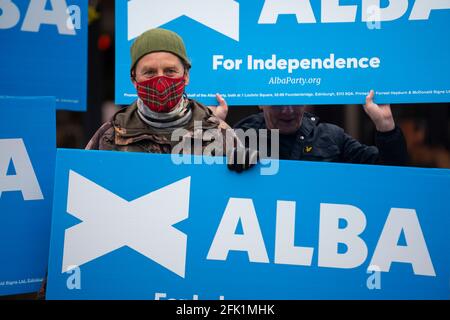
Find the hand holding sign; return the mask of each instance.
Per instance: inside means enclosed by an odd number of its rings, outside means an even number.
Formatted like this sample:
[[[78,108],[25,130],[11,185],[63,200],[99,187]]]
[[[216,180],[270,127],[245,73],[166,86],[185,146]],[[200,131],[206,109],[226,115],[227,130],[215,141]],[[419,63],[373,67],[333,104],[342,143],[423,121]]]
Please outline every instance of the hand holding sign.
[[[374,123],[378,132],[387,132],[393,130],[395,127],[395,123],[392,114],[391,109],[389,104],[377,105],[373,100],[374,96],[374,92],[372,89],[369,94],[366,98],[366,104],[363,106],[365,111]]]
[[[220,94],[216,94],[216,98],[219,104],[218,106],[208,106],[209,109],[213,112],[215,116],[219,118],[220,120],[225,121],[228,113],[228,106],[225,100]]]

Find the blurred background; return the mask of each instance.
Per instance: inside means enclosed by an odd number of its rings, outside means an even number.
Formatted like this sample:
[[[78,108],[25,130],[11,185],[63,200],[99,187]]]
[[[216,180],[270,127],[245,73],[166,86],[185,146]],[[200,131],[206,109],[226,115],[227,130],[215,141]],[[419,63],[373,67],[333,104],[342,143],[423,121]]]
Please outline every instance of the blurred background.
[[[89,17],[88,82],[88,105],[86,113],[63,111],[57,111],[57,146],[63,148],[84,148],[91,137],[99,127],[111,117],[120,107],[114,104],[115,47],[114,40],[114,27],[115,15],[114,1],[90,0]],[[397,125],[401,127],[406,138],[412,166],[427,167],[450,168],[450,104],[413,104],[409,105],[391,105]],[[351,135],[365,144],[374,144],[374,126],[360,105],[345,106],[341,105],[311,107],[310,111],[318,116],[322,122],[329,122],[342,127]],[[227,121],[231,126],[244,117],[253,113],[259,112],[257,106],[230,106]]]

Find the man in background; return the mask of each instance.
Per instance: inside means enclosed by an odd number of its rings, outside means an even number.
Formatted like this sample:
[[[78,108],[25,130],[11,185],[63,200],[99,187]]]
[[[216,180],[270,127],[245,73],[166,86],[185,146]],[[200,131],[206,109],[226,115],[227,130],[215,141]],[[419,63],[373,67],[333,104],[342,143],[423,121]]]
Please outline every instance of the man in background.
[[[400,128],[395,125],[391,110],[390,105],[377,105],[374,101],[374,92],[370,91],[363,109],[371,119],[376,127],[375,146],[365,146],[344,132],[342,128],[332,124],[320,122],[318,117],[304,111],[305,107],[299,106],[260,106],[262,112],[248,117],[238,122],[233,128],[246,130],[253,129],[278,129],[280,134],[279,149],[279,158],[289,160],[322,161],[369,164],[406,165],[408,161],[408,154],[405,140]]]

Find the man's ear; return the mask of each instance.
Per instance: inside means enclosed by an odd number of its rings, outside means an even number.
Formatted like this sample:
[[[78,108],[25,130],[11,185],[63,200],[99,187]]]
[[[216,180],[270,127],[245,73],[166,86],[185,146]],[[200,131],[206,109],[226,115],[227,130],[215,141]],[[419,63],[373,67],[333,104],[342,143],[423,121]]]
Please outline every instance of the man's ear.
[[[130,79],[133,84],[133,85],[135,88],[136,90],[137,88],[136,74],[135,70],[136,69],[132,70],[130,75]]]
[[[186,70],[185,73],[184,78],[185,76],[185,85],[187,86],[189,83],[190,78],[189,74],[189,70]]]

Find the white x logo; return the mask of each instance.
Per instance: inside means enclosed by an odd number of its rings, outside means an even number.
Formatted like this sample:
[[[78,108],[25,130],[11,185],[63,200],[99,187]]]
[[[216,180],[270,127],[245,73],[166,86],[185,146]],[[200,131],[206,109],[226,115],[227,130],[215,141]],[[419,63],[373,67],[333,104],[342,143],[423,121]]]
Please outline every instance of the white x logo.
[[[133,0],[128,2],[128,40],[134,39],[147,30],[156,28],[180,17],[184,15],[202,24],[239,42],[239,3],[233,0],[188,0]]]
[[[190,176],[132,201],[127,201],[75,172],[71,170],[69,174],[69,181],[67,207],[67,212],[83,221],[83,222],[66,230],[65,237],[62,273],[74,266],[80,266],[92,260],[107,254],[124,246],[128,246],[171,271],[184,278],[186,257],[187,235],[174,228],[174,224],[184,220],[188,217],[190,186]]]

